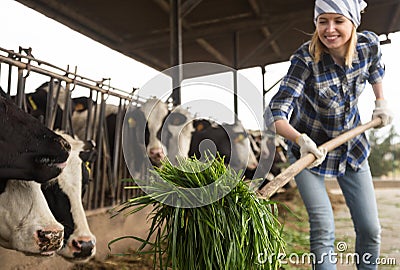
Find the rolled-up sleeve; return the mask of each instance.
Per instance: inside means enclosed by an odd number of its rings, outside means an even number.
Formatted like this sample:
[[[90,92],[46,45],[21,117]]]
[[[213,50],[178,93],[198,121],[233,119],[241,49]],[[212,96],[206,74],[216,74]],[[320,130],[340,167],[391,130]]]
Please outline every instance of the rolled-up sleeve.
[[[384,76],[385,72],[385,68],[384,64],[382,60],[382,54],[379,40],[378,36],[374,33],[371,32],[367,32],[367,36],[370,40],[370,56],[372,60],[369,68],[369,72],[370,76],[369,75],[368,82],[371,84],[373,84],[381,82]]]
[[[290,113],[296,100],[304,91],[305,83],[310,74],[309,69],[305,63],[301,58],[301,56],[295,54],[290,58],[291,64],[287,73],[282,80],[278,92],[273,97],[269,105],[274,121],[281,119],[288,119]]]

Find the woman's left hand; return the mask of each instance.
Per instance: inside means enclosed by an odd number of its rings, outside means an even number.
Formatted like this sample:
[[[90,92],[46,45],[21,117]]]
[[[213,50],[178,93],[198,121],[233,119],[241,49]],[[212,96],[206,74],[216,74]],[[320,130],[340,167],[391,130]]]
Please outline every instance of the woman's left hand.
[[[373,112],[372,119],[374,119],[378,117],[382,119],[382,124],[376,127],[376,128],[380,128],[390,124],[391,123],[393,118],[393,114],[391,110],[388,108],[386,100],[381,99],[377,99],[376,101],[375,99],[375,108]]]

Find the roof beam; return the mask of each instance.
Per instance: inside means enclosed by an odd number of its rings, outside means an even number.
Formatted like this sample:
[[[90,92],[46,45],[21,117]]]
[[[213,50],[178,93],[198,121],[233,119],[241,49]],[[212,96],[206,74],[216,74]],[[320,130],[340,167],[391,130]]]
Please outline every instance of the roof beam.
[[[239,62],[239,67],[245,65],[251,58],[262,50],[266,49],[272,42],[283,34],[284,34],[294,25],[295,21],[293,21],[285,25],[283,25],[278,29],[271,35],[258,44],[247,56],[243,57],[240,63]]]
[[[182,4],[181,9],[181,18],[184,18],[186,16],[202,2],[202,0],[187,0]]]
[[[286,23],[289,21],[299,20],[300,17],[304,20],[309,20],[309,14],[308,10],[303,10],[288,14],[283,18],[280,16],[276,16],[268,18],[262,17],[256,19],[252,18],[251,19],[247,18],[239,20],[232,20],[230,23],[226,22],[223,24],[210,24],[202,27],[190,28],[185,23],[185,30],[191,29],[183,33],[183,41],[192,40],[198,38],[205,38],[229,33],[246,31],[261,28],[270,25],[281,25]],[[140,49],[160,47],[164,43],[169,43],[169,37],[168,32],[167,30],[162,33],[159,30],[157,34],[151,33],[153,34],[133,36],[123,42],[131,45],[130,49]],[[161,0],[154,0],[159,1]]]
[[[395,9],[393,14],[392,19],[389,25],[389,29],[395,28],[395,27],[398,23],[400,15],[400,4],[397,4],[396,8]]]
[[[258,18],[261,14],[261,10],[257,0],[248,0],[249,3],[252,9]],[[280,48],[275,40],[272,40],[270,44],[273,50],[277,56],[281,56]],[[269,38],[271,35],[271,33],[268,27],[266,26],[262,26],[261,29],[261,31],[266,38]]]
[[[216,58],[222,64],[229,65],[230,61],[220,52],[206,40],[202,38],[196,38],[195,41],[206,51]],[[169,13],[170,11],[170,7],[168,3],[163,0],[154,0],[165,12]],[[182,27],[187,31],[191,31],[192,29],[189,24],[186,20],[182,19]],[[150,48],[147,44],[143,49],[146,48]]]

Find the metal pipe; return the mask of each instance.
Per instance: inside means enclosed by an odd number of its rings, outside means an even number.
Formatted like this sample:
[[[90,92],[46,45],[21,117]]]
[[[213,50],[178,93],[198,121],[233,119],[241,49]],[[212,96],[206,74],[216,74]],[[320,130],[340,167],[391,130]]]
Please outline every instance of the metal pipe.
[[[171,71],[173,71],[172,78],[172,84],[173,88],[171,98],[172,96],[174,106],[177,106],[181,104],[181,90],[180,86],[182,79],[182,72],[181,68],[182,60],[182,25],[181,18],[180,14],[181,2],[180,0],[170,0],[170,57],[171,67],[176,67]]]

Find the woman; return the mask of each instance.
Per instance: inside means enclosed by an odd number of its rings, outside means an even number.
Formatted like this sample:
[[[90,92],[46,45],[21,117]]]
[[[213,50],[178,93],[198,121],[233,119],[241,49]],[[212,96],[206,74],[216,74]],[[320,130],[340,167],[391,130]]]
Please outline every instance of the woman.
[[[370,149],[365,133],[360,135],[327,154],[317,146],[360,124],[360,117],[357,105],[358,98],[364,88],[367,81],[371,84],[376,98],[373,118],[381,117],[383,127],[391,122],[391,114],[383,98],[382,83],[384,72],[378,38],[374,33],[368,32],[357,33],[356,29],[360,24],[361,10],[367,6],[363,0],[334,1],[319,0],[315,1],[315,13],[314,18],[316,29],[311,40],[300,47],[291,57],[291,65],[281,84],[278,92],[272,99],[270,105],[277,132],[289,141],[291,162],[310,152],[316,156],[316,162],[295,177],[298,188],[308,212],[310,225],[310,248],[315,257],[315,269],[336,269],[336,262],[334,240],[334,219],[331,205],[325,188],[324,177],[336,177],[344,195],[352,217],[356,234],[356,252],[359,258],[358,269],[376,269],[375,260],[379,257],[380,239],[380,227],[371,174],[367,159]]]

